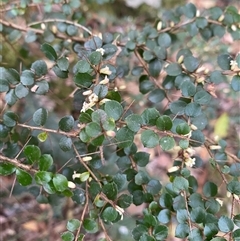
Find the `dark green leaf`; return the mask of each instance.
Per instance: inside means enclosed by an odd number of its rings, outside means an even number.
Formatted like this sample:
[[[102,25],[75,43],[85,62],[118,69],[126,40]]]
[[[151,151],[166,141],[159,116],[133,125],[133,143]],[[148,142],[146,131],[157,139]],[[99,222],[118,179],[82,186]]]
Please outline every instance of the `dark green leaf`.
[[[67,231],[61,234],[61,239],[64,241],[73,241],[74,239],[74,234],[71,232]]]
[[[55,187],[57,191],[62,192],[68,188],[68,181],[66,177],[64,175],[60,174],[54,174],[53,178],[53,182],[54,186]]]
[[[175,230],[175,237],[184,239],[185,238],[187,237],[190,231],[190,229],[188,225],[186,224],[178,224]]]
[[[42,82],[37,82],[36,85],[37,87],[35,93],[41,95],[43,95],[47,93],[49,89],[49,85],[47,81],[45,80],[40,81]]]
[[[53,163],[53,159],[51,155],[49,154],[44,154],[40,157],[39,162],[39,167],[40,171],[46,171],[51,167]]]
[[[57,60],[57,64],[60,70],[64,72],[64,71],[68,71],[69,63],[68,59],[65,57],[61,57],[61,58]]]
[[[169,136],[164,136],[166,137],[162,137],[160,140],[160,144],[161,148],[165,151],[171,150],[175,145],[175,141],[173,137]]]
[[[116,137],[116,142],[119,147],[122,148],[128,147],[132,145],[134,137],[134,132],[129,129],[130,128],[124,127],[122,128],[121,128],[117,131],[116,135],[115,139]]]
[[[21,75],[20,78],[20,80],[23,86],[24,85],[29,86],[34,84],[34,73],[32,71],[28,70],[24,70]]]
[[[166,48],[170,47],[171,45],[171,41],[172,43],[170,35],[167,33],[160,33],[157,41],[158,41],[159,46]]]
[[[35,73],[37,76],[41,76],[46,75],[48,70],[45,61],[41,60],[39,60],[35,61],[33,64],[32,62],[31,69],[33,69]]]
[[[50,44],[46,43],[45,43],[41,45],[41,49],[42,51],[49,60],[56,61],[57,57],[56,51],[55,50]]]
[[[38,109],[33,115],[33,121],[34,121],[36,125],[43,126],[45,124],[48,117],[48,111],[46,109],[42,108]]]
[[[220,56],[219,54],[217,61],[220,68],[224,70],[230,70],[231,66],[230,63],[233,59],[232,58],[229,54],[221,54]]]
[[[111,200],[115,200],[117,196],[118,192],[118,190],[117,186],[113,181],[112,183],[108,183],[104,185],[102,190],[105,195]]]
[[[11,106],[15,104],[17,102],[18,98],[15,94],[15,90],[14,89],[10,89],[7,93],[5,97],[6,103]]]
[[[86,233],[96,233],[98,230],[98,223],[94,220],[89,218],[85,218],[87,219],[84,219],[83,224],[84,229],[88,232]]]
[[[162,131],[169,130],[171,129],[173,124],[171,118],[169,116],[165,115],[161,116],[157,119],[156,124],[157,128]]]
[[[72,139],[69,137],[64,136],[60,139],[59,144],[60,147],[64,152],[69,151],[72,149]]]
[[[4,125],[6,125],[8,127],[13,127],[17,124],[18,118],[18,117],[15,113],[11,111],[8,111],[4,113],[3,117],[3,121]]]
[[[72,219],[68,221],[67,224],[67,229],[72,232],[73,232],[78,229],[80,225],[80,221],[77,219]]]
[[[20,99],[27,96],[29,92],[29,89],[25,87],[25,86],[20,83],[21,84],[16,85],[15,91],[15,95]]]
[[[211,182],[206,182],[203,187],[203,193],[205,196],[206,197],[215,197],[213,196],[217,195],[218,191],[217,185],[215,183]]]
[[[190,139],[190,143],[193,147],[197,147],[202,145],[205,141],[205,138],[203,134],[200,130],[195,130],[197,131],[192,131]]]
[[[219,228],[221,232],[227,233],[233,230],[234,228],[234,224],[232,220],[226,216],[221,216],[219,220],[218,221],[218,228]]]
[[[147,165],[148,164],[150,155],[148,153],[144,152],[138,152],[134,154],[133,157],[134,161],[136,162],[138,166],[143,167]]]
[[[156,89],[150,92],[148,97],[149,101],[151,101],[153,103],[160,103],[165,97],[165,91],[164,91],[161,89]]]
[[[39,183],[37,184],[42,185],[51,181],[52,179],[52,173],[50,172],[43,171],[39,171],[35,174],[35,178],[34,176],[36,183]]]
[[[31,184],[32,182],[32,176],[27,172],[20,169],[16,169],[16,176],[17,180],[22,186],[26,186]]]
[[[232,181],[227,184],[227,189],[229,192],[238,196],[240,195],[240,182],[238,181]]]
[[[167,238],[168,234],[168,227],[167,227],[163,225],[156,225],[153,230],[153,234],[156,240],[158,241],[165,240]]]
[[[185,114],[188,116],[192,117],[196,117],[200,115],[201,115],[202,112],[201,107],[198,103],[193,102],[188,104],[187,105],[185,109]]]
[[[105,51],[104,50],[104,54],[103,56],[105,60],[108,60],[112,58],[116,53],[118,49],[116,45],[112,44],[107,44],[102,47]]]
[[[5,176],[11,175],[14,171],[15,173],[16,168],[15,166],[9,163],[5,162],[1,162],[0,165],[0,175]]]
[[[86,73],[77,73],[74,77],[74,81],[76,85],[76,86],[81,87],[86,87],[86,88],[90,87],[90,86],[92,83],[93,78],[90,74]]]
[[[142,144],[145,146],[143,147],[152,148],[156,146],[159,145],[159,137],[154,131],[150,130],[144,130],[141,134],[141,138]]]
[[[169,76],[177,76],[181,74],[182,72],[182,68],[180,64],[176,63],[172,63],[170,64],[166,67],[166,71]]]
[[[225,79],[224,75],[222,75],[221,71],[217,70],[216,70],[212,72],[211,71],[210,77],[210,81],[216,84],[222,83]]]
[[[196,7],[193,3],[189,3],[185,5],[184,10],[184,14],[189,18],[194,18],[196,15],[196,11],[197,11]]]
[[[92,65],[96,65],[100,64],[100,63],[102,59],[102,54],[98,51],[94,51],[96,52],[92,52],[89,57],[89,60]]]
[[[105,103],[105,108],[104,106],[105,111],[109,117],[111,117],[115,120],[117,120],[122,116],[123,112],[123,108],[120,103],[114,100],[110,100],[112,101],[109,101]]]
[[[35,163],[33,162],[38,161],[41,156],[41,152],[38,146],[32,145],[27,145],[24,149],[24,154],[28,160],[29,161],[32,163]]]
[[[190,80],[185,80],[180,86],[180,88],[182,92],[183,96],[187,97],[192,96],[194,95],[196,91],[196,87],[192,81]]]
[[[177,191],[183,191],[183,190],[187,191],[189,187],[189,183],[187,179],[186,179],[182,177],[179,176],[175,177],[175,178],[173,182],[173,188]]]
[[[66,116],[62,118],[61,119],[58,124],[59,125],[59,129],[63,131],[67,132],[71,131],[74,126],[74,118],[71,116]]]
[[[96,137],[101,134],[102,131],[100,126],[99,124],[95,122],[90,122],[92,123],[88,123],[85,128],[86,134],[90,137]]]
[[[204,17],[198,17],[196,20],[196,24],[198,28],[202,29],[206,27],[208,24],[208,22],[206,18]]]
[[[187,103],[181,100],[179,100],[172,102],[170,105],[170,109],[173,114],[180,115],[184,114],[185,108],[187,105]]]
[[[9,69],[2,67],[0,67],[1,79],[5,80],[10,84],[16,85],[17,84],[20,82],[20,78],[19,74],[15,69],[9,68]]]
[[[231,81],[231,86],[233,90],[237,92],[238,91],[240,91],[240,76],[236,75],[234,76],[233,77]]]
[[[76,73],[87,73],[90,69],[90,63],[89,65],[88,61],[84,60],[79,60],[74,67],[76,71]]]
[[[193,72],[198,68],[199,64],[199,60],[196,58],[192,56],[188,56],[184,58],[184,65],[189,72]]]
[[[117,220],[118,214],[118,212],[112,207],[108,207],[106,208],[105,208],[101,215],[101,216],[104,221],[113,222],[116,218]]]
[[[201,105],[205,105],[209,103],[210,103],[211,99],[211,95],[207,92],[205,90],[201,90],[197,92],[194,96],[194,101]]]
[[[193,222],[198,223],[204,223],[205,219],[205,210],[201,207],[197,207],[193,209],[192,210],[190,213],[190,217]]]
[[[191,129],[187,123],[179,123],[181,124],[177,125],[176,130],[177,133],[181,135],[185,135],[190,134],[188,133],[192,130]]]
[[[57,66],[59,65],[54,65],[52,69],[56,75],[57,77],[62,78],[64,79],[68,77],[68,71],[64,71],[60,69],[61,68]]]
[[[159,113],[155,108],[149,108],[145,109],[142,113],[141,116],[143,120],[143,124],[148,125],[155,125],[156,123],[156,121],[160,114]]]
[[[138,131],[141,127],[141,126],[143,123],[142,117],[140,115],[134,114],[132,114],[128,116],[127,117],[125,120],[128,127],[128,128],[134,132],[138,132]]]
[[[156,59],[152,60],[149,62],[149,72],[151,76],[155,77],[159,76],[160,72],[162,68],[162,62],[160,60]]]
[[[132,196],[126,194],[122,194],[118,199],[117,201],[117,205],[121,207],[121,208],[125,208],[129,207],[132,203]]]

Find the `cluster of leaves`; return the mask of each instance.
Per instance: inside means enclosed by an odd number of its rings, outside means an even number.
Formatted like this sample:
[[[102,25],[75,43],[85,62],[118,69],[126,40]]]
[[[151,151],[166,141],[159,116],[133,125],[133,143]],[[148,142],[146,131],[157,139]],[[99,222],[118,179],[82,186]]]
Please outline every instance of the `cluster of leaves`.
[[[232,153],[227,152],[227,142],[223,140],[213,141],[204,133],[210,120],[206,110],[215,96],[212,86],[223,83],[228,86],[229,91],[240,92],[240,55],[232,56],[227,53],[220,54],[217,59],[219,70],[209,71],[201,67],[201,60],[188,48],[180,48],[177,52],[175,61],[170,58],[172,46],[179,41],[178,29],[183,30],[191,37],[200,34],[206,42],[213,37],[221,38],[227,30],[235,41],[240,39],[240,17],[235,7],[229,7],[224,11],[217,7],[211,9],[202,16],[193,4],[189,3],[172,11],[167,11],[154,27],[149,25],[139,30],[132,30],[126,36],[120,36],[116,33],[104,32],[101,37],[95,36],[81,25],[61,18],[48,21],[44,19],[44,29],[33,28],[25,34],[26,43],[42,41],[41,35],[46,36],[40,48],[45,55],[45,59],[36,60],[19,72],[15,69],[0,67],[1,75],[0,91],[5,93],[5,100],[9,108],[3,112],[0,125],[1,151],[0,175],[14,175],[22,186],[38,185],[40,187],[36,197],[40,203],[48,203],[51,195],[56,195],[70,197],[76,203],[83,206],[83,215],[80,220],[76,219],[68,220],[67,231],[62,234],[62,240],[84,240],[84,233],[95,233],[106,225],[118,222],[124,217],[124,210],[132,204],[137,205],[148,204],[132,233],[134,239],[143,241],[166,240],[170,234],[168,226],[176,222],[175,237],[191,240],[227,240],[225,236],[235,240],[240,239],[240,214],[235,214],[234,204],[239,205],[240,185],[238,178],[240,174],[240,152]],[[45,127],[48,120],[48,109],[42,106],[32,114],[33,125],[22,124],[20,116],[10,109],[29,94],[48,95],[51,72],[61,79],[72,78],[75,88],[74,101],[82,104],[77,121],[70,115],[63,116],[54,130]],[[209,162],[224,184],[224,196],[228,191],[232,200],[231,214],[223,214],[218,198],[221,198],[218,184],[208,180],[204,185],[202,194],[198,192],[198,182],[192,172],[193,168],[200,168],[203,164],[201,157],[192,151],[197,147],[206,148],[210,154]],[[169,174],[169,182],[163,186],[158,179],[152,177],[147,173],[145,168],[150,161],[150,155],[145,149],[139,150],[138,146],[149,148],[160,147],[162,151],[179,150]],[[117,79],[138,78],[139,93],[152,106],[137,112],[130,108],[117,84]],[[65,165],[61,172],[56,171],[54,156],[41,150],[41,142],[47,142],[51,133],[61,135],[59,146],[63,152],[69,152],[75,165]],[[78,40],[79,31],[84,31],[84,41],[71,45],[79,60],[71,62],[69,44],[66,39]],[[63,14],[72,15],[75,20],[74,9],[79,7],[79,1],[70,1],[62,6]],[[9,39],[16,25],[3,22],[3,31]],[[139,62],[132,67],[130,63],[133,54]],[[29,136],[34,136],[34,130],[38,130],[37,138],[29,142]],[[168,106],[164,109],[158,105],[165,101]],[[55,36],[62,40],[60,44],[54,42]],[[64,35],[59,35],[56,30],[50,31],[53,26]],[[23,30],[15,29],[19,34],[23,34]],[[20,9],[29,8],[26,3]],[[41,25],[38,21],[30,26]],[[179,95],[179,99],[174,98],[175,92]],[[112,166],[115,171],[105,170]],[[230,84],[225,76],[230,75]],[[48,13],[48,7],[43,7]],[[31,131],[24,132],[25,128]]]

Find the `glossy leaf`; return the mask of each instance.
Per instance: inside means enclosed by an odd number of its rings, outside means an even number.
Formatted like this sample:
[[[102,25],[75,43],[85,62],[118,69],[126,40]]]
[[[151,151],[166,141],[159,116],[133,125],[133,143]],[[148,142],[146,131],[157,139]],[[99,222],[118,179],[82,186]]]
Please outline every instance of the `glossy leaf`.
[[[46,109],[42,108],[41,108],[36,111],[35,112],[33,115],[33,121],[34,121],[36,125],[43,126],[45,124],[48,117],[48,111]]]
[[[32,145],[27,145],[24,149],[24,154],[28,160],[29,161],[32,163],[35,163],[33,162],[38,161],[41,156],[41,152],[38,146]]]
[[[74,125],[74,120],[72,116],[66,116],[62,118],[61,119],[58,124],[59,125],[59,129],[63,131],[67,132],[71,131]]]
[[[5,176],[11,175],[14,171],[15,173],[16,168],[15,166],[9,163],[5,162],[1,162],[0,165],[0,175]]]
[[[80,221],[77,219],[72,219],[68,221],[67,224],[67,229],[72,232],[73,232],[78,229],[80,225]]]
[[[40,171],[46,171],[51,167],[53,163],[53,159],[51,155],[49,154],[44,154],[40,157],[39,162],[39,167]]]
[[[22,186],[26,186],[31,184],[32,183],[32,179],[31,175],[27,172],[20,169],[16,169],[16,176],[17,180]]]
[[[13,127],[17,124],[18,118],[18,117],[15,113],[11,111],[8,111],[4,113],[3,117],[3,121],[4,125],[6,125],[8,127]]]
[[[46,43],[45,43],[41,45],[41,49],[42,51],[49,60],[56,61],[57,57],[56,51],[55,50],[50,44]]]
[[[68,181],[66,177],[61,174],[55,174],[53,177],[53,181],[54,187],[55,187],[57,191],[62,192],[68,188]]]
[[[98,224],[95,220],[88,218],[86,219],[84,219],[83,224],[84,229],[88,232],[86,233],[96,233],[98,230]]]
[[[64,152],[69,151],[72,149],[72,139],[68,137],[64,136],[60,139],[59,144],[60,147]]]

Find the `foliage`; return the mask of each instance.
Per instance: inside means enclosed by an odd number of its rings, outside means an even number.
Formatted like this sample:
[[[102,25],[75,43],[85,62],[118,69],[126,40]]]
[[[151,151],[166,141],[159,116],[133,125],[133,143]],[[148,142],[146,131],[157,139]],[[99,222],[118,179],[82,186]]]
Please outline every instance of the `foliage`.
[[[17,61],[21,61],[21,69],[2,59],[0,90],[4,95],[6,104],[1,113],[0,128],[1,148],[0,161],[0,175],[4,176],[15,175],[18,182],[23,186],[37,185],[39,189],[36,199],[40,202],[48,202],[52,195],[69,198],[82,208],[82,216],[66,221],[66,232],[61,234],[62,240],[83,240],[86,234],[92,235],[101,230],[105,233],[105,240],[111,240],[111,234],[106,231],[107,226],[124,221],[126,209],[132,204],[137,205],[146,204],[141,217],[137,219],[135,227],[131,230],[133,239],[142,241],[165,240],[170,236],[190,240],[240,240],[239,222],[240,168],[240,151],[230,147],[232,139],[227,136],[228,131],[239,124],[237,113],[229,111],[217,119],[219,104],[224,95],[236,103],[240,89],[240,53],[233,55],[227,52],[220,39],[229,33],[234,42],[240,39],[240,16],[235,6],[229,6],[222,10],[217,6],[203,12],[199,11],[194,4],[190,3],[162,13],[161,18],[156,21],[137,28],[124,28],[122,33],[105,29],[97,33],[85,22],[89,16],[85,9],[97,4],[103,4],[110,1],[93,1],[89,4],[71,0],[62,4],[58,1],[32,1],[25,1],[10,3],[5,2],[5,16],[1,20],[2,36],[18,54]],[[172,158],[172,166],[167,170],[168,180],[163,180],[158,176],[152,176],[148,171],[148,165],[154,157],[150,154],[152,148],[168,153]],[[71,106],[63,101],[60,120],[54,113],[58,110],[49,107],[49,103],[57,101],[51,94],[59,95],[59,101],[67,97],[77,110],[77,117],[71,113]],[[218,43],[223,50],[206,59],[206,53],[197,47],[189,48],[196,41],[207,46],[213,42]],[[213,176],[209,176],[201,188],[194,171],[206,167]],[[45,17],[40,20],[35,16],[28,16],[37,5],[45,12]],[[25,109],[25,113],[17,110],[25,99],[25,105],[30,105],[32,109]],[[208,151],[208,160],[202,160],[201,152]],[[25,18],[27,22],[22,25],[17,20]],[[239,141],[235,131],[234,143],[238,145]],[[23,44],[15,49],[14,44],[19,41]],[[134,82],[135,90],[127,89]],[[53,150],[48,149],[53,140]],[[215,93],[219,85],[222,91]],[[40,101],[47,97],[48,103]],[[212,121],[216,120],[216,126],[212,126]],[[172,235],[170,226],[175,227]],[[34,49],[37,45],[37,56]],[[51,140],[55,136],[59,137]]]

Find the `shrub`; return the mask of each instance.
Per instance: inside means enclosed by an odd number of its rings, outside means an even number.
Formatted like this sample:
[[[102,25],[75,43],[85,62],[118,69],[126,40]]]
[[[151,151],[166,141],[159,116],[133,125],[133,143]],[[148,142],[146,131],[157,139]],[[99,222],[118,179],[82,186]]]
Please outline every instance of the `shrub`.
[[[14,176],[21,186],[38,188],[35,197],[39,203],[49,203],[52,196],[71,198],[82,210],[82,216],[67,220],[66,231],[60,235],[63,240],[84,240],[85,234],[92,235],[102,229],[106,240],[111,240],[111,232],[106,229],[112,224],[121,223],[129,206],[145,204],[141,217],[136,218],[136,225],[131,231],[133,239],[143,241],[164,240],[173,237],[190,240],[240,240],[239,184],[240,164],[239,137],[237,133],[239,124],[240,55],[225,44],[229,37],[234,47],[240,38],[240,16],[236,7],[230,5],[223,10],[218,7],[213,7],[205,11],[200,11],[191,3],[163,12],[160,18],[137,27],[123,18],[118,24],[112,15],[113,23],[109,29],[94,19],[95,23],[89,24],[90,8],[109,1],[98,1],[87,4],[72,0],[62,4],[50,1],[30,3],[26,1],[6,5],[5,14],[1,24],[4,42],[0,89],[6,104],[1,113],[0,128],[1,145],[0,172],[2,176]],[[172,163],[165,172],[168,177],[164,179],[149,172],[148,165],[156,159],[157,152],[166,153],[171,156]],[[200,179],[196,175],[197,170],[210,173],[200,186]],[[45,18],[37,18],[37,5],[45,13]],[[122,33],[112,30],[117,24],[122,26]],[[231,101],[231,109],[227,109],[223,105],[225,101]],[[10,55],[17,54],[18,58],[6,55],[9,50]],[[97,23],[98,29],[93,28]]]

